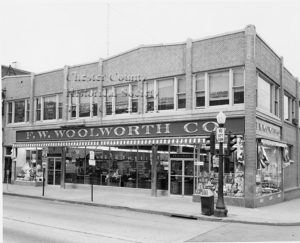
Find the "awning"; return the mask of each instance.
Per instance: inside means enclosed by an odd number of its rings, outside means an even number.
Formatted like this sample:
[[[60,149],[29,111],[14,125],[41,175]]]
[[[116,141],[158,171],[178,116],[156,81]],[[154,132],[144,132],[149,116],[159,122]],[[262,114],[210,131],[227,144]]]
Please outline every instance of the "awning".
[[[273,141],[262,139],[261,142],[263,145],[269,146],[273,146],[286,148],[287,146],[286,144],[279,142]]]
[[[205,143],[205,137],[174,137],[170,138],[156,138],[134,139],[118,139],[108,140],[110,139],[102,140],[95,140],[67,141],[38,142],[30,143],[16,143],[12,146],[16,148],[25,147],[49,147],[78,146],[134,146],[138,145],[143,146],[143,145],[148,146],[153,144],[158,145],[168,144],[181,145],[196,144],[200,144]]]

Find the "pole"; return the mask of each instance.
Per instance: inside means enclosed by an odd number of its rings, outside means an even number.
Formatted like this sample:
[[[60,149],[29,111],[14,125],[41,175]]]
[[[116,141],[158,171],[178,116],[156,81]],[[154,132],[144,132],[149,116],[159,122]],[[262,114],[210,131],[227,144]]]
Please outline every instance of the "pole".
[[[6,169],[6,173],[7,181],[6,179],[7,183],[7,190],[8,192],[8,187],[9,173],[11,171],[7,170]]]
[[[93,193],[94,195],[93,190],[94,190],[93,183],[93,177],[90,179],[92,179],[91,182],[91,201],[93,201],[94,197],[94,196]]]
[[[216,208],[214,212],[214,216],[219,217],[227,217],[227,214],[228,210],[227,210],[224,202],[223,191],[223,155],[224,157],[223,150],[223,142],[220,142],[219,145],[219,167],[218,186],[218,197],[216,205]],[[225,125],[221,124],[220,123],[220,127],[222,127]]]
[[[43,168],[43,183],[42,196],[44,196],[44,192],[45,182],[45,168]]]

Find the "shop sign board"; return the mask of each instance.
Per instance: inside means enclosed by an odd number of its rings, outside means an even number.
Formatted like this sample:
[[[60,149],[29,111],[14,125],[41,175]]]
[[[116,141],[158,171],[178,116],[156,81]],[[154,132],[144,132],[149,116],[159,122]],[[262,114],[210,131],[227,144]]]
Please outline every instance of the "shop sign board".
[[[90,151],[90,158],[89,156],[90,160],[94,160],[95,158],[95,152],[94,151]]]
[[[214,155],[213,158],[213,167],[219,167],[219,157],[218,157]]]
[[[95,166],[96,164],[95,160],[94,159],[90,159],[89,162],[90,167],[91,166]]]
[[[277,126],[259,119],[256,119],[256,134],[260,135],[263,137],[279,140],[281,139],[281,127]]]
[[[47,158],[44,158],[43,156],[42,161],[42,168],[46,168],[47,166]]]
[[[195,161],[194,165],[197,166],[203,166],[204,164],[204,162],[202,161]]]
[[[218,124],[213,120],[195,120],[191,121],[182,121],[162,123],[152,123],[128,125],[118,125],[95,127],[73,127],[62,129],[36,130],[16,131],[16,142],[53,141],[87,140],[109,139],[140,138],[171,137],[198,136],[202,135],[207,136],[218,128]],[[244,118],[228,118],[226,122],[226,128],[237,134],[244,134]]]

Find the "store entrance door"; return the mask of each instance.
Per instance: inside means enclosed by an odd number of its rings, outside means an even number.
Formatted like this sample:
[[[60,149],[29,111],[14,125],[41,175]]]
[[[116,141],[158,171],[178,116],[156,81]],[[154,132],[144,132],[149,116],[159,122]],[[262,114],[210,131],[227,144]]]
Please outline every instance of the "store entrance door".
[[[193,195],[194,179],[194,165],[193,160],[186,160],[180,159],[182,160],[171,160],[171,165],[170,186],[170,194],[175,195],[183,195],[181,196],[189,195]]]
[[[60,184],[61,172],[61,158],[48,158],[48,184],[51,185],[58,185]]]

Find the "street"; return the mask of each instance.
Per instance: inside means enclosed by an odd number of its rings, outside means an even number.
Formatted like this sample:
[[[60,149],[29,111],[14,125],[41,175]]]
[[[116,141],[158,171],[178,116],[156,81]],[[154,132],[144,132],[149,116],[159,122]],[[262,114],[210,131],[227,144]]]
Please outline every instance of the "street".
[[[300,226],[268,226],[248,224],[214,222],[167,217],[158,215],[141,213],[124,210],[64,203],[58,202],[3,195],[3,237],[5,243],[14,242],[90,242],[173,242],[236,241],[240,242],[251,241],[300,241]]]

